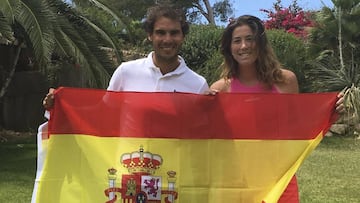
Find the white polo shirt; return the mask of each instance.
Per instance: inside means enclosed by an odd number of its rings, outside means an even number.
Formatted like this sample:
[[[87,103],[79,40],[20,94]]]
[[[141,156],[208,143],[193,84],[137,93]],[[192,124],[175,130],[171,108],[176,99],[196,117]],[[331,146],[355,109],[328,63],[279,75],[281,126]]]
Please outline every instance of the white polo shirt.
[[[175,70],[164,75],[161,73],[160,68],[154,65],[152,57],[153,51],[145,58],[139,59],[122,63],[115,71],[111,79],[107,90],[112,91],[128,91],[151,92],[176,92],[199,93],[203,93],[209,89],[206,79],[188,68],[183,58],[179,56],[180,64]]]

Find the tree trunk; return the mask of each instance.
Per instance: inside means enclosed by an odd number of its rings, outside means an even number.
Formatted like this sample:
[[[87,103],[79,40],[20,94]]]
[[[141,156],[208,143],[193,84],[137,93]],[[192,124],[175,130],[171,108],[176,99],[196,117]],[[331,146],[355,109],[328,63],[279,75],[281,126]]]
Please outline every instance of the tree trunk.
[[[215,19],[213,9],[211,7],[209,0],[203,0],[204,3],[207,11],[207,19],[209,23],[210,24],[215,25]]]
[[[339,54],[341,69],[343,70],[345,67],[343,59],[342,42],[342,11],[341,7],[338,7],[338,17],[339,31],[338,35],[339,45]]]
[[[11,67],[10,71],[0,91],[0,103],[2,103],[3,99],[4,96],[11,81],[13,77],[15,72],[16,66],[17,65],[21,50],[22,42],[19,42],[18,46],[16,48],[14,59],[12,64]]]
[[[13,63],[12,63],[9,75],[8,76],[5,80],[4,84],[3,84],[1,89],[0,92],[0,104],[4,103],[3,102],[3,99],[7,89],[10,83],[12,78],[13,78],[15,71],[16,65],[18,61],[21,49],[22,42],[21,44],[20,42],[17,48],[16,47],[16,52]],[[7,141],[5,137],[0,136],[0,140]],[[2,106],[1,104],[0,107]]]

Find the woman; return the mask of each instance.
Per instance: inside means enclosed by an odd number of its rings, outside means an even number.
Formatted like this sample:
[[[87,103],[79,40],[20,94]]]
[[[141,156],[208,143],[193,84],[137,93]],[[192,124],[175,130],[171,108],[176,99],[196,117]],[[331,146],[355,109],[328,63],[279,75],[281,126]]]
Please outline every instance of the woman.
[[[221,51],[225,59],[223,65],[222,78],[211,85],[211,95],[215,92],[237,92],[258,93],[262,92],[275,93],[299,93],[299,88],[297,79],[295,74],[291,71],[283,68],[274,53],[271,46],[268,41],[263,24],[259,18],[249,15],[243,15],[229,23],[222,36],[221,43]],[[295,175],[278,201],[280,203],[299,203],[298,187]],[[335,108],[338,113],[344,112],[343,97],[343,93],[339,93]]]
[[[262,24],[261,20],[254,16],[244,15],[233,21],[227,26],[222,36],[221,47],[222,54],[224,55],[225,61],[222,66],[223,67],[222,78],[216,82],[211,87],[212,90],[216,90],[222,92],[262,92],[285,93],[298,93],[299,89],[297,79],[294,73],[283,68],[277,59],[267,39],[263,24]]]
[[[300,93],[296,76],[292,71],[284,69],[276,57],[267,39],[264,27],[260,19],[256,17],[248,15],[244,15],[230,22],[223,34],[221,41],[221,51],[225,59],[222,65],[223,70],[222,74],[222,78],[211,85],[210,90],[217,92],[243,92],[254,93],[258,92],[281,93]],[[280,203],[294,203],[299,202],[298,188],[295,175],[278,201]]]

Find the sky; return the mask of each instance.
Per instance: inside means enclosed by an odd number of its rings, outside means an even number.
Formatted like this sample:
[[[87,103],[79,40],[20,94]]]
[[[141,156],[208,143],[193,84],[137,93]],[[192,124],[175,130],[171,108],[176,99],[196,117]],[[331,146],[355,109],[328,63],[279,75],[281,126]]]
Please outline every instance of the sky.
[[[266,13],[265,13],[259,10],[262,9],[273,9],[273,4],[277,1],[275,0],[230,0],[230,1],[234,7],[234,17],[238,17],[238,16],[246,14],[250,14],[258,17],[263,20],[267,19]],[[297,4],[304,10],[317,10],[321,9],[324,5],[331,8],[333,7],[333,4],[331,0],[297,0]],[[283,5],[283,7],[287,7],[294,1],[292,0],[281,0],[281,5]],[[213,3],[220,0],[209,0]]]
[[[248,14],[256,16],[263,20],[267,20],[267,14],[259,10],[261,9],[265,9],[272,10],[273,8],[273,4],[277,1],[275,0],[230,0],[230,3],[233,5],[234,9],[234,13],[233,17],[237,17],[241,15]],[[333,4],[331,0],[297,0],[297,4],[304,10],[320,10],[324,5],[328,7],[333,8]],[[283,7],[287,7],[294,1],[292,0],[281,0],[281,4]],[[212,4],[221,0],[210,0],[211,5]],[[63,0],[66,2],[70,2],[72,0]]]

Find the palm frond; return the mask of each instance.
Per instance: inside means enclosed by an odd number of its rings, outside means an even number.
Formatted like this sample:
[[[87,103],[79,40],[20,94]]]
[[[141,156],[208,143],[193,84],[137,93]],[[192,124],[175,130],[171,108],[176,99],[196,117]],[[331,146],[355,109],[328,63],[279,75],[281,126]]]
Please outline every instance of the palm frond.
[[[347,72],[341,69],[339,63],[335,57],[327,57],[320,60],[314,60],[309,62],[309,64],[312,68],[309,71],[307,75],[309,83],[311,89],[315,89],[317,91],[327,91],[325,92],[334,91],[340,91],[346,87],[351,86],[352,82],[349,78]]]
[[[109,35],[94,23],[93,23],[88,19],[82,16],[77,9],[57,0],[51,0],[53,3],[55,11],[58,13],[57,18],[57,25],[55,28],[55,38],[56,42],[55,53],[63,58],[65,58],[72,63],[76,63],[78,68],[80,66],[81,75],[86,83],[81,85],[88,87],[105,88],[108,84],[110,76],[106,69],[114,68],[109,57],[105,51],[100,49],[103,45],[117,47]],[[115,48],[114,50],[119,50]]]
[[[0,10],[2,14],[3,12],[4,17],[7,19],[10,24],[14,24],[15,16],[15,12],[16,8],[20,6],[20,0],[1,0],[0,3]]]
[[[98,87],[102,88],[106,86],[110,77],[105,68],[112,65],[106,63],[107,56],[102,51],[102,55],[99,54],[101,51],[98,45],[96,38],[92,35],[91,31],[85,29],[83,24],[77,24],[73,22],[71,23],[65,19],[62,19],[63,22],[59,22],[60,28],[56,33],[57,50],[60,51],[64,55],[72,57],[75,63],[80,64],[82,69],[83,77],[85,77],[88,82],[88,87]]]
[[[93,69],[97,69],[98,67],[103,67],[90,52],[86,45],[76,40],[78,38],[73,35],[77,35],[76,33],[72,33],[60,31],[57,35],[58,35],[57,40],[61,46],[62,50],[64,50],[68,55],[73,56],[72,58],[74,63],[79,64],[80,68],[81,68],[82,76],[87,82],[88,87],[103,87],[107,80],[108,76],[105,71],[100,71],[105,69],[98,68],[100,70],[95,73],[94,74]]]
[[[106,42],[110,44],[113,49],[114,50],[118,60],[120,60],[120,53],[118,52],[118,48],[112,39],[104,30],[100,28],[95,24],[92,22],[87,18],[83,16],[80,16],[84,21],[88,23],[88,25],[92,27],[102,38],[106,40]]]
[[[54,13],[50,12],[49,6],[46,1],[32,0],[21,0],[20,5],[16,11],[15,20],[24,28],[34,50],[36,60],[40,66],[40,69],[45,69],[46,65],[50,60],[50,58],[53,48],[54,44],[54,40],[53,25],[56,24]]]
[[[346,112],[347,120],[351,121],[353,123],[351,124],[356,124],[360,123],[360,88],[354,85],[352,85],[352,86],[343,90],[344,98],[344,104]]]
[[[99,8],[103,10],[107,13],[111,15],[116,21],[123,25],[124,25],[123,21],[118,16],[115,12],[103,3],[97,0],[88,0],[92,3]]]
[[[0,43],[9,43],[15,40],[12,30],[11,25],[3,15],[0,11]]]

